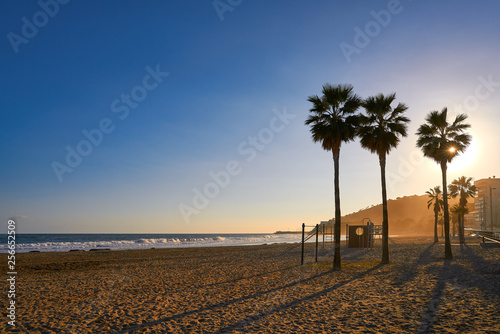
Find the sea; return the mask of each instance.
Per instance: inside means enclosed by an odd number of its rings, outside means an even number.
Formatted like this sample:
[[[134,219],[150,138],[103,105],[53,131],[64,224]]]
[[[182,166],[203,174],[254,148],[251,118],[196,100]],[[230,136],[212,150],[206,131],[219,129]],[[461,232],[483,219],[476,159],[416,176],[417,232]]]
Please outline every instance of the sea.
[[[299,243],[301,240],[301,234],[16,234],[15,245],[16,252],[62,252],[76,250],[86,251],[103,249],[118,250],[164,248],[208,247],[211,246],[231,246],[258,245],[280,243]],[[5,233],[0,240],[0,253],[7,253],[9,249],[7,245],[8,236]]]

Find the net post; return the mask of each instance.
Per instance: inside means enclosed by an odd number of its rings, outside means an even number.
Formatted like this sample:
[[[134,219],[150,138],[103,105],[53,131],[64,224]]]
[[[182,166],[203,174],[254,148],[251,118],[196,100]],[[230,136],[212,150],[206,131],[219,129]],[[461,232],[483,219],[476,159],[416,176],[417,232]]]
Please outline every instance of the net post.
[[[318,262],[318,244],[319,230],[319,226],[320,225],[316,224],[316,247],[315,262]]]
[[[304,245],[305,233],[304,235],[305,231],[305,223],[303,223],[302,226],[302,243],[301,260],[301,265],[303,265],[304,259]]]

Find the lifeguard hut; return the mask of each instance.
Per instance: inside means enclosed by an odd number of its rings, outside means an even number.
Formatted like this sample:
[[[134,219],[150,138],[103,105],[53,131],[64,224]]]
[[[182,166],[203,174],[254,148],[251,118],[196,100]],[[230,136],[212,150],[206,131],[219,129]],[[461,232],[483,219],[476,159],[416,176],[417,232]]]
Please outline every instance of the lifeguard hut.
[[[382,235],[382,225],[376,225],[368,218],[364,218],[362,221],[362,225],[352,225],[346,224],[346,242],[348,248],[372,248],[375,239],[377,235]]]

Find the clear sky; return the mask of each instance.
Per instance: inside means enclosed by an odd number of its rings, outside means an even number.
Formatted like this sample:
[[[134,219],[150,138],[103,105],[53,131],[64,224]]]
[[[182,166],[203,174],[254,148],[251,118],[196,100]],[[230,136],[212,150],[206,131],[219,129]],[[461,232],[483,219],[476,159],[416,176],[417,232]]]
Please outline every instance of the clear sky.
[[[299,228],[302,221],[311,224],[333,217],[333,156],[311,141],[309,129],[303,124],[311,107],[306,97],[320,93],[323,83],[350,83],[361,97],[396,91],[397,101],[408,104],[409,136],[388,156],[388,198],[424,193],[428,189],[440,184],[440,168],[415,148],[415,133],[429,111],[449,107],[451,118],[460,112],[467,112],[474,140],[466,154],[450,166],[449,181],[464,174],[478,179],[499,174],[500,76],[500,5],[499,1],[394,1],[260,1],[241,0],[199,1],[5,1],[0,4],[1,110],[0,219],[6,223],[8,217],[17,217],[19,233],[178,233],[267,232]],[[360,148],[357,141],[341,147],[341,213],[346,214],[381,202],[379,158]]]

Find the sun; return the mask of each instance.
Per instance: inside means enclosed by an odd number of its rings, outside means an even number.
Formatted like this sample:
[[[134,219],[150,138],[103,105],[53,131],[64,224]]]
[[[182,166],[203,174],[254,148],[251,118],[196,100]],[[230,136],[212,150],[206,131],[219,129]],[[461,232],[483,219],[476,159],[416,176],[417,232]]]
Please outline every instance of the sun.
[[[448,166],[450,171],[459,171],[467,168],[471,166],[475,161],[477,157],[479,149],[479,146],[475,138],[473,137],[470,144],[465,151],[456,156]],[[453,153],[456,151],[456,148],[452,147],[448,150]]]

